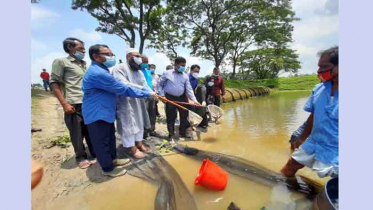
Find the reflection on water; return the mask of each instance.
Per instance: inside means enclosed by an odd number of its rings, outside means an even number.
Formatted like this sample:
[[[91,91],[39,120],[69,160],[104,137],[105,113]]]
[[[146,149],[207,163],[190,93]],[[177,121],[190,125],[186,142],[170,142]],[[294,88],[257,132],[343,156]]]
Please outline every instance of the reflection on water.
[[[225,112],[224,118],[219,125],[209,128],[209,133],[200,133],[200,141],[188,142],[184,144],[204,150],[222,153],[240,157],[256,163],[271,170],[279,172],[290,156],[289,145],[288,141],[291,133],[307,119],[308,114],[302,110],[310,92],[290,92],[274,94],[265,97],[251,98],[247,100],[222,105]],[[194,182],[202,162],[180,155],[174,155],[164,157],[177,171],[191,193],[195,198],[199,210],[226,209],[232,201],[242,209],[258,210],[265,206],[269,209],[298,209],[299,204],[306,206],[311,202],[304,199],[302,194],[290,192],[283,186],[270,187],[230,174],[228,184],[224,191],[217,192],[211,191],[199,186],[195,186]],[[126,174],[125,178],[114,179],[107,183],[101,184],[99,192],[86,192],[83,199],[79,200],[79,209],[153,209],[157,186]],[[308,169],[303,169],[298,173],[324,184],[326,179],[319,179],[315,173]]]

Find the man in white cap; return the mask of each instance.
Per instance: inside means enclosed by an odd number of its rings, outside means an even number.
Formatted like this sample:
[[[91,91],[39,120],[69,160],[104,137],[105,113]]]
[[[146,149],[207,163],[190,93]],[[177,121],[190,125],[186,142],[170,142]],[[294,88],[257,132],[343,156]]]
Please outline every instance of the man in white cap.
[[[144,157],[146,152],[150,154],[151,150],[142,144],[144,128],[149,129],[150,127],[150,122],[144,99],[125,97],[118,97],[117,104],[117,126],[118,132],[123,143],[123,147],[127,149],[132,156],[139,159]],[[143,90],[152,91],[147,84],[144,74],[140,71],[140,67],[142,60],[140,53],[136,49],[130,48],[126,53],[126,62],[119,64],[112,69],[112,75],[123,83],[129,86],[136,87]]]

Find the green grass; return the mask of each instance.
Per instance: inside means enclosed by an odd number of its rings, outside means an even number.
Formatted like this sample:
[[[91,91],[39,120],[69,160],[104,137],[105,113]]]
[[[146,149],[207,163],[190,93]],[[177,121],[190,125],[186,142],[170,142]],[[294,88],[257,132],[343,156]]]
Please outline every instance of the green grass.
[[[316,75],[309,75],[307,76],[292,77],[280,78],[269,79],[255,80],[226,80],[225,83],[226,87],[231,88],[240,88],[263,87],[269,87],[273,89],[281,91],[302,90],[312,90],[314,86],[320,82]]]

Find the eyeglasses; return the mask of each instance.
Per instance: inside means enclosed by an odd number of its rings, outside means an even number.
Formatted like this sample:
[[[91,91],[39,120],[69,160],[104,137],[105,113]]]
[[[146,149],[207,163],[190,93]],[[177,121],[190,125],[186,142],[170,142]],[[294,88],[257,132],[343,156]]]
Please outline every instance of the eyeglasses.
[[[109,53],[99,53],[99,55],[111,56],[115,56],[115,54]]]

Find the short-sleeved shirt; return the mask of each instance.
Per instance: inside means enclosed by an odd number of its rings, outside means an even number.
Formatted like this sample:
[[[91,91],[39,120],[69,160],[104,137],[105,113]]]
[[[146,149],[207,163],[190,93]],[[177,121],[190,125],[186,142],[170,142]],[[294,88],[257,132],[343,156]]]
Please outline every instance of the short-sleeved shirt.
[[[66,58],[60,58],[55,60],[52,65],[52,69],[50,83],[59,83],[62,89],[65,98],[69,104],[81,104],[83,97],[82,85],[83,77],[85,73],[86,69],[86,63],[83,61],[81,62],[74,58],[70,56]]]
[[[335,91],[333,101],[331,96],[332,86],[331,80],[320,84],[316,85],[304,108],[305,111],[310,112],[314,114],[312,131],[310,135],[307,139],[301,146],[308,154],[315,154],[315,159],[329,165],[338,166],[340,161],[338,160],[339,154],[338,119],[339,121],[339,95],[338,91]]]

